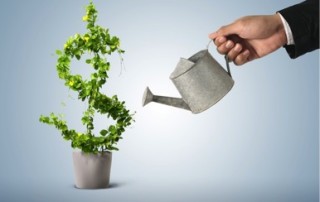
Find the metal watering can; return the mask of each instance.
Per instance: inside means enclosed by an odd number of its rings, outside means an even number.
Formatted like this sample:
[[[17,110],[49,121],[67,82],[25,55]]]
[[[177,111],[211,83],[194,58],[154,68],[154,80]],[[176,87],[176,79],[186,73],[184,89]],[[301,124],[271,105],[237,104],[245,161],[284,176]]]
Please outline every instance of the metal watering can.
[[[181,58],[178,63],[174,71],[171,73],[170,78],[179,92],[182,98],[177,98],[153,95],[149,88],[147,87],[144,93],[142,101],[143,106],[151,102],[155,102],[188,110],[195,114],[202,112],[211,107],[220,100],[230,91],[234,84],[234,81],[231,76],[228,59],[226,55],[225,57],[227,66],[227,71],[212,57],[207,48],[207,49],[200,51],[187,59]]]

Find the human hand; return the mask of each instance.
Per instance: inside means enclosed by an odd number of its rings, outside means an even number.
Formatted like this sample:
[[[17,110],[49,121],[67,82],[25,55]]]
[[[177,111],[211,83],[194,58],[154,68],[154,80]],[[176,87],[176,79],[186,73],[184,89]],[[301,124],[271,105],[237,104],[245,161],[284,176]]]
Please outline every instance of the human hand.
[[[214,42],[217,47],[218,52],[222,54],[227,55],[229,60],[234,62],[237,65],[241,65],[247,62],[264,56],[275,51],[287,43],[287,40],[284,28],[279,14],[273,14],[275,15],[255,16],[249,16],[243,17],[228,25],[222,27],[215,32],[210,34],[209,36]]]

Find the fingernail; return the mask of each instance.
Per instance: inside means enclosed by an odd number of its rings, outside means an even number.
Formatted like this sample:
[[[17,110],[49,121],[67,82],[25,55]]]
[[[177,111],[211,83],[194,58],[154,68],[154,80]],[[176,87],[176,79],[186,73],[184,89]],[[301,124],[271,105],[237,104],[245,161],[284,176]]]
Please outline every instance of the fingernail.
[[[218,40],[219,43],[221,43],[225,42],[225,37],[219,37]]]
[[[234,49],[236,52],[240,52],[241,50],[241,46],[238,44],[237,43]]]
[[[229,40],[226,44],[226,48],[231,48],[232,46],[232,42],[230,41]]]
[[[243,53],[244,56],[249,56],[250,53],[249,50],[245,50]]]

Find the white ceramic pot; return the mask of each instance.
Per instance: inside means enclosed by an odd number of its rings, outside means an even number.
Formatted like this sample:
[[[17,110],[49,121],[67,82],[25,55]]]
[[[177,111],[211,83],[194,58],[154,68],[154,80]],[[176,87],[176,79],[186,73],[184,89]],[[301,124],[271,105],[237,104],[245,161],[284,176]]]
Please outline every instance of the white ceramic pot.
[[[112,156],[112,152],[106,152],[95,154],[89,154],[79,151],[73,151],[73,158],[75,178],[75,187],[82,189],[92,189],[107,188],[109,184]]]

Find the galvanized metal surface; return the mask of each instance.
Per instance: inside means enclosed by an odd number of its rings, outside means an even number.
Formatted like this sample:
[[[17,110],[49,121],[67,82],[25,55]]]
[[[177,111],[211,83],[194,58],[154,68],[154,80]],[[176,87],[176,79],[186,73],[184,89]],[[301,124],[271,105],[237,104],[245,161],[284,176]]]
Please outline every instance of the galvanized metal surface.
[[[182,97],[183,98],[175,98],[153,95],[148,87],[146,89],[143,98],[143,107],[150,102],[155,102],[189,110],[193,113],[199,113],[209,108],[220,100],[230,91],[234,84],[234,82],[229,71],[227,72],[210,54],[207,49],[200,51],[187,59],[181,58],[175,69],[170,76],[170,78],[176,87]]]

